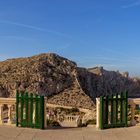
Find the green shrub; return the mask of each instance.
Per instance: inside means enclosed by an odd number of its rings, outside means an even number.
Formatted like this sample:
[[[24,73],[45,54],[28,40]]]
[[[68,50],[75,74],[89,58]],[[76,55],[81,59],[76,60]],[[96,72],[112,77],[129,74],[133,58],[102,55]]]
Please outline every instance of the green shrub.
[[[131,116],[128,116],[127,119],[129,121],[131,121]]]
[[[57,107],[56,110],[60,110],[61,112],[65,112],[67,114],[72,114],[80,112],[78,108],[73,108],[69,109],[61,107]]]
[[[89,119],[86,123],[86,125],[90,125],[91,123],[91,125],[96,124],[96,120],[94,119],[90,120]]]
[[[47,125],[51,125],[53,122],[53,120],[47,119]]]
[[[60,125],[57,121],[53,121],[52,126],[55,126],[60,127]]]
[[[47,120],[47,125],[50,126],[59,126],[60,128],[60,124],[56,121],[48,119]]]
[[[71,112],[80,112],[78,108],[73,108],[72,107]]]
[[[87,127],[87,124],[85,123],[81,124],[80,123],[79,127]]]
[[[135,110],[135,115],[138,115],[139,114],[139,110]]]

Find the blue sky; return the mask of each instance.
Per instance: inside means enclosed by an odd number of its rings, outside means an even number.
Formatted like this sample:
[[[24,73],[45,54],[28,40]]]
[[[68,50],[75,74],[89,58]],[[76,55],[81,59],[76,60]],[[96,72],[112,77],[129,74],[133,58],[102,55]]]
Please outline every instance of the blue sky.
[[[105,66],[103,67],[109,70],[129,71],[132,76],[140,76],[140,6],[140,0],[4,0],[0,0],[0,60],[4,60],[8,58],[17,57],[30,56],[36,54],[42,53],[53,52],[68,58],[72,60],[77,62],[78,66],[90,67],[99,66]]]

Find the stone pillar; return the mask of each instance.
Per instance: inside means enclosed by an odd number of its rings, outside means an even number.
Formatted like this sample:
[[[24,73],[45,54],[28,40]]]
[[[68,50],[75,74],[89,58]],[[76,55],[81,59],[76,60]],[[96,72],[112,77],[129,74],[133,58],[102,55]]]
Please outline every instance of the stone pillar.
[[[3,122],[3,105],[0,105],[0,124],[4,123]]]
[[[11,109],[12,105],[8,105],[8,122],[6,123],[11,124],[12,124],[11,115]]]
[[[100,98],[96,98],[96,128],[99,128],[100,120]]]
[[[131,109],[131,119],[130,124],[132,125],[136,125],[136,122],[134,118],[135,116],[135,104],[132,104],[130,105]]]

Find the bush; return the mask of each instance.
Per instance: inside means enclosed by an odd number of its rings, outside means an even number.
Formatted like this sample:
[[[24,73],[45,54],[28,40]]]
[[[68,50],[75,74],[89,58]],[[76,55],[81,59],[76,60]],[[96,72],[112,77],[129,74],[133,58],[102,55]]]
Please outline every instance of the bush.
[[[85,123],[78,125],[81,127],[87,127],[87,125],[95,125],[96,124],[96,120],[94,119],[90,120],[89,120]]]
[[[65,112],[67,114],[72,114],[80,112],[78,108],[73,108],[69,109],[61,107],[57,107],[59,108],[56,108],[56,110],[60,110],[61,112]]]
[[[72,107],[71,112],[80,112],[78,108],[73,108]]]
[[[96,124],[96,120],[94,119],[90,120],[89,119],[86,123],[86,125],[90,125],[91,123],[91,125]]]
[[[55,126],[60,127],[60,124],[56,121],[48,119],[47,121],[47,125],[50,126]]]
[[[138,115],[139,114],[139,110],[135,110],[135,115]]]
[[[85,123],[81,124],[80,123],[79,127],[87,127],[87,124]]]
[[[57,121],[53,121],[52,126],[55,126],[60,127],[60,125]]]

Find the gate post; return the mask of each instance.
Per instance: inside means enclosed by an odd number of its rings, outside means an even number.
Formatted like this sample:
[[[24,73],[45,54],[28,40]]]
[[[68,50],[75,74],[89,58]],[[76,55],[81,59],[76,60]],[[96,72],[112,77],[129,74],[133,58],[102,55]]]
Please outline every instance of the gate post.
[[[99,128],[100,124],[100,98],[96,98],[96,128],[100,129]]]

